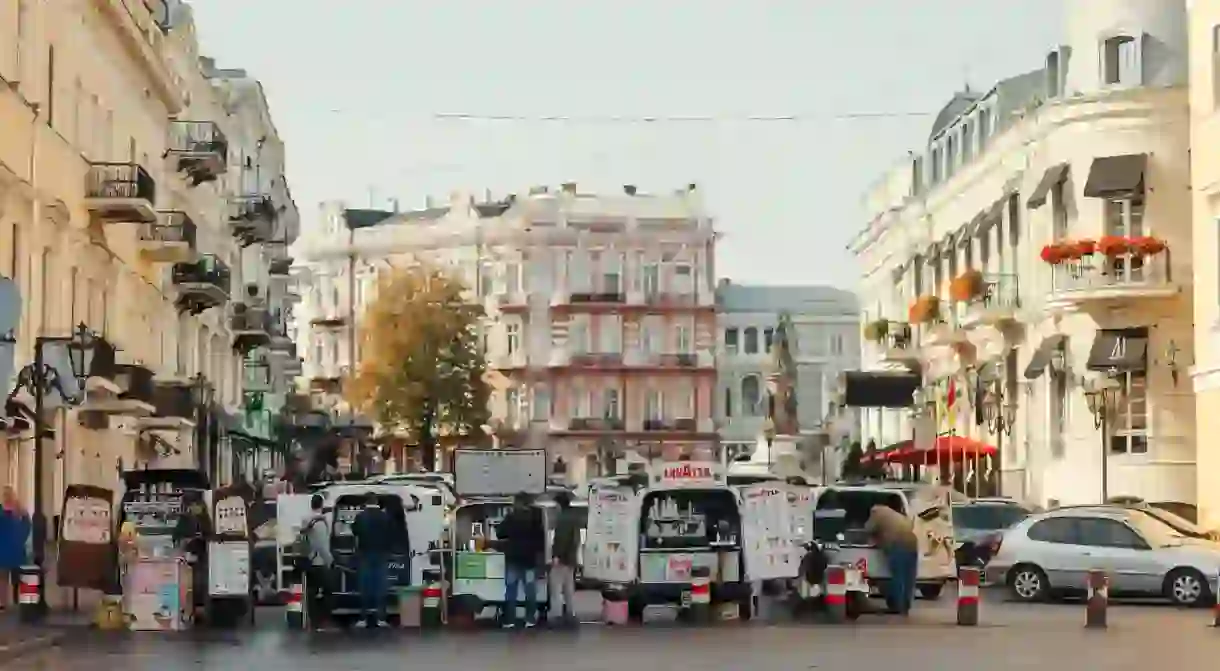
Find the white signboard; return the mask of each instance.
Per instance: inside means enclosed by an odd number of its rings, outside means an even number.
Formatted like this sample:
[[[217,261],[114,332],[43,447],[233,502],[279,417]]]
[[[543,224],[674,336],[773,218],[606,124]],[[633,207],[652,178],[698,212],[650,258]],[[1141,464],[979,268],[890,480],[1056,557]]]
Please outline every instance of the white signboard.
[[[213,524],[216,535],[230,535],[247,536],[247,514],[245,500],[238,496],[230,496],[216,503]]]
[[[546,489],[546,451],[541,449],[528,450],[458,449],[455,456],[455,488],[459,496],[511,496],[519,493],[542,494]]]
[[[718,462],[668,462],[662,463],[654,473],[654,481],[662,487],[702,487],[718,485],[725,483],[724,473]]]
[[[210,543],[208,558],[209,592],[210,596],[245,596],[249,594],[250,586],[250,553],[248,543],[243,542]]]
[[[74,496],[66,499],[63,516],[62,540],[69,542],[78,542],[101,545],[110,543],[112,535],[111,507],[109,502],[99,498]]]

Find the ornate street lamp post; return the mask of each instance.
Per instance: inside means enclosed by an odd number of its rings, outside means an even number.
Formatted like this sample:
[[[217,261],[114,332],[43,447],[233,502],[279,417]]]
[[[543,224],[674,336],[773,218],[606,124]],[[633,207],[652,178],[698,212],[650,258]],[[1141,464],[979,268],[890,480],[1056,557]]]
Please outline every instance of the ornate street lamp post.
[[[1123,390],[1116,380],[1111,377],[1105,377],[1087,384],[1084,391],[1089,411],[1093,416],[1095,428],[1100,429],[1101,437],[1101,504],[1109,500],[1108,491],[1109,434],[1110,422],[1115,412]]]

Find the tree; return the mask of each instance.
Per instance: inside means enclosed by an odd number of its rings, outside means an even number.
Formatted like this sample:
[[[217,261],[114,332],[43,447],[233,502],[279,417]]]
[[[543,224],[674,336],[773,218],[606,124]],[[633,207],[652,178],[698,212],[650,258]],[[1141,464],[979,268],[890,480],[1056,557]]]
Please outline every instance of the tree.
[[[480,435],[487,420],[488,387],[484,379],[485,365],[478,330],[482,309],[463,298],[464,285],[459,281],[435,269],[423,266],[396,270],[379,281],[376,296],[362,316],[360,328],[361,359],[344,386],[344,395],[352,406],[388,430],[406,433],[422,447],[425,468],[435,471],[436,437],[443,435]]]

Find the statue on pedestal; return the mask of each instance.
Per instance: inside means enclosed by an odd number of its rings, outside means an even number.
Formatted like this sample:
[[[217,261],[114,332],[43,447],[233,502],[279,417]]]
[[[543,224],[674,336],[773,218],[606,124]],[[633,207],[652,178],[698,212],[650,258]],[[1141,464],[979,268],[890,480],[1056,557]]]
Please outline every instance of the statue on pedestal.
[[[797,368],[793,352],[795,333],[789,313],[781,313],[773,338],[771,350],[772,357],[771,370],[768,376],[768,418],[773,431],[777,435],[794,436],[799,434],[798,407],[796,394]]]

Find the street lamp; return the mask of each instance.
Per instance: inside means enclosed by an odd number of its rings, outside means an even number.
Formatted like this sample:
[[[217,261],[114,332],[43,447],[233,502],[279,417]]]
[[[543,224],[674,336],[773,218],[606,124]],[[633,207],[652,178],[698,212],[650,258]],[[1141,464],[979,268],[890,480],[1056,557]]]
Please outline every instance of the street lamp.
[[[195,458],[208,475],[209,479],[213,478],[219,469],[218,455],[212,453],[209,442],[210,427],[208,424],[210,416],[209,409],[214,400],[215,390],[203,372],[198,372],[191,379],[190,385],[192,400],[195,406],[196,423],[195,430]]]
[[[1016,403],[1005,399],[1002,393],[987,393],[983,403],[984,417],[991,434],[998,434],[1002,431],[1005,436],[1010,436],[1016,420]]]
[[[21,369],[10,398],[23,388],[34,397],[34,482],[32,524],[32,563],[35,568],[38,582],[38,603],[35,609],[24,611],[30,619],[41,620],[47,612],[45,581],[45,557],[47,529],[44,501],[44,443],[50,432],[43,415],[47,392],[58,391],[65,402],[76,403],[83,399],[85,383],[90,374],[98,338],[85,324],[80,323],[70,336],[38,336],[34,344],[34,362]],[[61,344],[66,347],[71,371],[81,391],[77,398],[69,398],[58,370],[45,362],[45,347],[50,344]],[[16,341],[14,334],[10,332],[0,336],[0,342],[12,346]]]
[[[1101,436],[1101,502],[1105,503],[1108,499],[1109,425],[1110,418],[1115,414],[1119,400],[1123,390],[1117,381],[1112,377],[1106,377],[1086,383],[1085,394],[1088,409],[1093,416],[1095,428],[1100,430]]]

